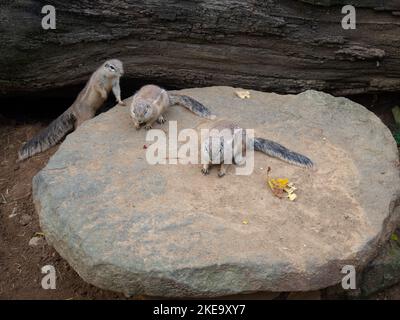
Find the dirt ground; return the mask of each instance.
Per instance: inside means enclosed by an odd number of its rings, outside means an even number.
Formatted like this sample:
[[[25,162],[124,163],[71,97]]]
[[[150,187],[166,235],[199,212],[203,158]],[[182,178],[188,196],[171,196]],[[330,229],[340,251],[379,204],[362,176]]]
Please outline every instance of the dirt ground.
[[[16,163],[18,149],[25,140],[43,127],[39,124],[33,125],[21,125],[13,126],[2,124],[0,130],[0,226],[0,299],[120,299],[125,297],[120,294],[101,290],[84,282],[70,266],[49,246],[45,244],[34,247],[28,245],[29,241],[40,229],[38,218],[32,201],[31,182],[33,177],[47,162],[49,158],[58,148],[55,148],[21,163]],[[41,288],[41,280],[44,276],[41,272],[41,267],[49,264],[54,266],[57,271],[57,290],[45,290]]]
[[[124,295],[99,289],[84,282],[68,264],[65,260],[60,257],[57,252],[44,242],[35,248],[28,244],[30,239],[41,232],[37,215],[32,201],[31,184],[33,176],[44,167],[52,154],[56,151],[57,147],[21,163],[17,163],[17,152],[24,141],[31,137],[48,123],[44,122],[33,124],[19,123],[2,119],[0,114],[0,299],[126,299]],[[41,280],[44,276],[41,272],[41,267],[46,265],[53,265],[57,271],[57,290],[45,290],[41,288]],[[375,295],[370,299],[400,299],[400,284]],[[281,294],[274,299],[285,299],[288,294]],[[137,299],[145,299],[145,297],[133,297]]]

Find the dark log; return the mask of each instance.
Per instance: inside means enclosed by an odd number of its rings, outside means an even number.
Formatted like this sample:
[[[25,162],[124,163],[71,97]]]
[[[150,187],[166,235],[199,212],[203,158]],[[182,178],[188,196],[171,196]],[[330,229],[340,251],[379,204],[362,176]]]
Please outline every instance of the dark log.
[[[184,1],[168,0],[75,0],[71,1],[53,0],[40,1],[36,0],[2,0],[0,18],[0,94],[7,95],[43,90],[82,83],[101,62],[110,57],[120,58],[125,63],[126,73],[125,78],[161,84],[172,87],[195,87],[213,85],[228,85],[287,93],[294,93],[309,89],[322,90],[340,95],[387,91],[400,91],[400,0],[383,1],[297,0],[188,0]],[[357,30],[344,30],[341,26],[341,5],[351,3],[362,6],[357,9]],[[41,7],[47,4],[54,5],[57,10],[57,30],[43,30],[41,26]]]

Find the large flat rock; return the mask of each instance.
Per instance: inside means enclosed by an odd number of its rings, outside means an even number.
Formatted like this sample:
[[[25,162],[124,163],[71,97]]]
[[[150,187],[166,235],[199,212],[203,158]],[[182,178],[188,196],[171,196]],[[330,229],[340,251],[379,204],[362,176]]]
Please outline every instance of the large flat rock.
[[[218,178],[215,168],[208,177],[202,176],[199,165],[149,165],[146,160],[145,130],[135,131],[126,108],[119,106],[87,122],[68,137],[46,166],[33,180],[34,199],[46,237],[55,248],[86,281],[100,287],[130,294],[143,294],[159,296],[215,296],[258,291],[303,291],[320,289],[340,282],[343,276],[342,267],[349,264],[361,268],[375,256],[380,246],[389,236],[399,219],[399,209],[396,204],[400,194],[400,185],[397,148],[391,133],[373,113],[349,100],[310,90],[298,95],[281,95],[251,91],[251,99],[242,100],[235,96],[235,89],[227,87],[212,87],[181,91],[204,103],[218,116],[234,120],[247,128],[255,128],[256,135],[274,140],[313,159],[317,165],[314,171],[296,167],[256,152],[254,173],[249,176],[237,176],[232,168],[224,178]],[[292,202],[274,197],[266,186],[266,170],[269,165],[273,177],[287,177],[298,186],[298,199]],[[167,114],[168,120],[178,120],[179,128],[191,128],[203,120],[176,105]],[[158,127],[169,130],[167,124]]]

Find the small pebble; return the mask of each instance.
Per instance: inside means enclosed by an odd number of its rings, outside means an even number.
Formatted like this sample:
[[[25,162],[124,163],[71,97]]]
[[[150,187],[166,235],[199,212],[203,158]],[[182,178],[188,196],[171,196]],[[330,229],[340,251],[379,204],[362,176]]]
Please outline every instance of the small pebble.
[[[35,247],[43,245],[45,242],[44,238],[42,237],[34,236],[36,237],[32,237],[29,242],[29,246]]]
[[[24,226],[28,225],[32,220],[32,217],[29,215],[25,214],[23,215],[22,215],[19,221],[20,224]]]

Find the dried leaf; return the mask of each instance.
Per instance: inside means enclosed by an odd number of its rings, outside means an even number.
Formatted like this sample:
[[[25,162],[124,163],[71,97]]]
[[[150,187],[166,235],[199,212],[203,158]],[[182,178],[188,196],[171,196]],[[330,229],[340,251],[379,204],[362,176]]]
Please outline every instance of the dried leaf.
[[[45,234],[42,232],[35,232],[35,236],[45,237]]]
[[[269,182],[268,183],[272,191],[274,189],[274,185],[272,181],[272,179],[271,179],[267,181]]]
[[[400,108],[399,106],[395,106],[392,110],[393,116],[395,120],[396,124],[400,125]]]
[[[278,197],[279,198],[283,198],[285,197],[284,192],[282,189],[273,189],[272,191],[274,195]]]
[[[290,201],[294,201],[297,197],[298,196],[294,193],[290,193],[292,194],[288,194],[288,196],[286,197],[288,197]]]
[[[235,92],[237,96],[241,99],[249,99],[250,97],[250,92],[247,90],[238,90]]]
[[[280,178],[276,178],[278,179],[268,179],[267,181],[270,188],[275,196],[281,198],[287,197],[290,201],[294,201],[297,197],[297,195],[293,192],[298,189],[295,187],[293,183],[289,182],[289,179],[285,178],[284,179]]]
[[[285,178],[287,179],[276,179],[276,182],[278,186],[280,189],[284,189],[288,184],[289,183],[289,179]]]
[[[286,177],[286,179],[282,179],[278,178],[279,179],[269,179],[268,182],[271,188],[275,188],[282,189],[282,190],[288,185],[289,181]]]
[[[285,191],[289,194],[295,193],[294,192],[296,189],[297,191],[297,188],[293,186],[291,187],[287,186],[289,187],[284,188],[284,192]]]

